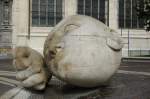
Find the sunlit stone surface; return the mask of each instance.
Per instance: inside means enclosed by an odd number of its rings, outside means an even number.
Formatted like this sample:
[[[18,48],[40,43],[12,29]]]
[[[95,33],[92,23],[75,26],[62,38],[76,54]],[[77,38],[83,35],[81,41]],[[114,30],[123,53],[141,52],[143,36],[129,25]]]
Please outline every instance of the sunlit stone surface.
[[[116,71],[118,68],[120,64],[121,58],[121,49],[123,46],[121,38],[118,35],[115,31],[111,29],[101,22],[88,16],[75,15],[73,16],[67,17],[67,18],[63,20],[56,26],[54,28],[46,39],[44,47],[44,55],[46,62],[50,69],[53,74],[54,75],[58,78],[66,82],[77,86],[86,87],[93,87],[105,84]]]

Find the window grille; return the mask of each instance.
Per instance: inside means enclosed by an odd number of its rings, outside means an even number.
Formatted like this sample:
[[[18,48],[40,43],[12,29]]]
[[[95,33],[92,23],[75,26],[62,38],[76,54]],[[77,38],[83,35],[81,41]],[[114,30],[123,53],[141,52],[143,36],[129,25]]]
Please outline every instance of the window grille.
[[[0,0],[0,25],[11,25],[11,17],[12,13],[11,11],[12,7],[11,9],[12,2],[7,0]]]
[[[91,16],[103,22],[104,23],[106,23],[107,15],[108,15],[107,11],[108,7],[107,9],[108,6],[104,6],[106,5],[106,1],[108,0],[78,0],[78,14]]]
[[[32,26],[43,27],[51,26],[55,26],[62,18],[62,0],[32,0]]]
[[[137,14],[136,9],[136,5],[138,0],[119,0],[119,22],[118,20],[119,24],[119,28],[127,28],[136,29],[140,28],[139,29],[144,27],[144,20],[140,19],[139,20]]]

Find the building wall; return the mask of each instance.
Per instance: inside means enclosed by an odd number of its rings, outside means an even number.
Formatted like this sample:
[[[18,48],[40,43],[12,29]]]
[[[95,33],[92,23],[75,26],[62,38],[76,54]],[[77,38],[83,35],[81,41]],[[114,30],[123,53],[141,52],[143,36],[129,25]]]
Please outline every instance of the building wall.
[[[32,48],[37,50],[42,53],[44,42],[48,34],[49,34],[53,27],[33,27],[29,27],[29,15],[28,17],[29,13],[29,0],[14,0],[13,3],[13,12],[12,10],[13,14],[12,18],[13,20],[13,43],[14,47],[17,46],[23,45],[32,47]],[[70,15],[75,15],[76,13],[77,7],[76,9],[77,1],[75,0],[64,0],[63,3],[63,8],[64,12],[65,12],[63,16],[64,18]],[[30,33],[31,31],[30,38],[29,40],[28,38],[28,29],[30,28]]]
[[[48,34],[49,34],[53,27],[30,27],[30,33],[31,31],[30,39],[28,39],[29,25],[29,4],[29,0],[14,0],[13,3],[13,17],[12,15],[13,23],[13,43],[14,47],[17,46],[22,45],[29,46],[38,51],[42,53],[44,42]],[[138,49],[145,50],[149,50],[150,48],[150,33],[146,32],[143,30],[128,30],[124,29],[122,30],[118,28],[118,0],[109,0],[109,24],[110,28],[117,30],[120,35],[121,36],[123,37],[125,45],[123,49],[122,54],[125,57],[129,56],[128,55],[128,49],[133,50],[140,50]],[[66,17],[70,15],[75,15],[77,12],[77,0],[63,0],[63,17]],[[131,38],[128,41],[128,36]],[[130,42],[129,46],[128,47],[128,42]],[[129,32],[130,35],[128,35],[128,32]]]

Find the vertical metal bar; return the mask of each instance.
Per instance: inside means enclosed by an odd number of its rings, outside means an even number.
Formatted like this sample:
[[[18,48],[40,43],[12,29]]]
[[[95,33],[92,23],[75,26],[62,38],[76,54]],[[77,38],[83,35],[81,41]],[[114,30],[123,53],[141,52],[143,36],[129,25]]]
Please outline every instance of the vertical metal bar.
[[[30,10],[31,12],[30,8],[31,10],[31,2],[32,1],[28,0],[28,39],[30,39],[30,33],[31,35],[30,30],[30,25],[31,19],[30,21],[31,16],[30,12],[31,14]]]
[[[46,26],[48,26],[48,0],[46,0],[46,12],[45,10],[46,14]]]
[[[83,13],[85,16],[85,0],[84,0],[83,5]]]
[[[92,8],[92,6],[93,0],[91,0],[91,4],[90,7],[91,5],[90,12],[91,17],[92,15],[92,11],[93,13]]]
[[[0,0],[0,13],[1,11],[0,20],[0,24],[1,26],[1,21],[2,15],[1,17],[2,13],[1,9],[2,5],[1,2],[3,1]]]
[[[139,18],[137,17],[136,16],[137,20],[137,28],[139,28]],[[138,2],[137,0],[136,3]]]
[[[139,18],[137,17],[136,16],[137,20],[137,30],[139,27]]]
[[[128,30],[128,58],[130,55],[130,51],[129,53],[130,49],[130,40],[129,29]]]
[[[132,29],[132,22],[133,16],[132,18],[133,10],[133,3],[132,5],[133,1],[131,0],[131,18],[130,25]]]
[[[54,25],[56,25],[56,15],[57,11],[56,13],[57,9],[56,11],[57,7],[56,9],[56,2],[57,4],[56,0],[54,0]]]
[[[38,0],[38,8],[39,6],[38,12],[39,16],[37,17],[39,18],[38,22],[38,26],[40,26],[40,0]]]
[[[107,7],[107,24],[109,27],[109,0],[108,0],[107,4],[108,2]]]
[[[100,0],[98,0],[98,19],[100,19],[100,14],[99,16],[100,10]]]
[[[11,1],[9,1],[8,6],[8,25],[10,25],[10,18],[11,14],[10,16],[11,11],[10,6],[11,8]]]
[[[4,2],[2,0],[2,21],[1,25],[3,25],[4,21]]]
[[[124,29],[126,26],[126,0],[124,0]]]
[[[107,4],[108,0],[105,0],[105,16],[104,14],[105,18],[105,24],[108,25],[107,22],[108,24],[107,20],[108,21],[107,17],[108,19],[107,15],[108,11],[107,13],[108,10],[107,5],[108,7],[108,2]]]

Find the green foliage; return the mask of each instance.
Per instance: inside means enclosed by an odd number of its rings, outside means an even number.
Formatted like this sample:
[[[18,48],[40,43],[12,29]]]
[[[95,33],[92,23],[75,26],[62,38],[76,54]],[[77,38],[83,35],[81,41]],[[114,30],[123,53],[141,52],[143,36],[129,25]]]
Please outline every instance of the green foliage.
[[[143,18],[144,20],[145,25],[145,29],[148,31],[150,31],[150,0],[138,0],[136,10],[137,8],[137,14],[139,18]]]

